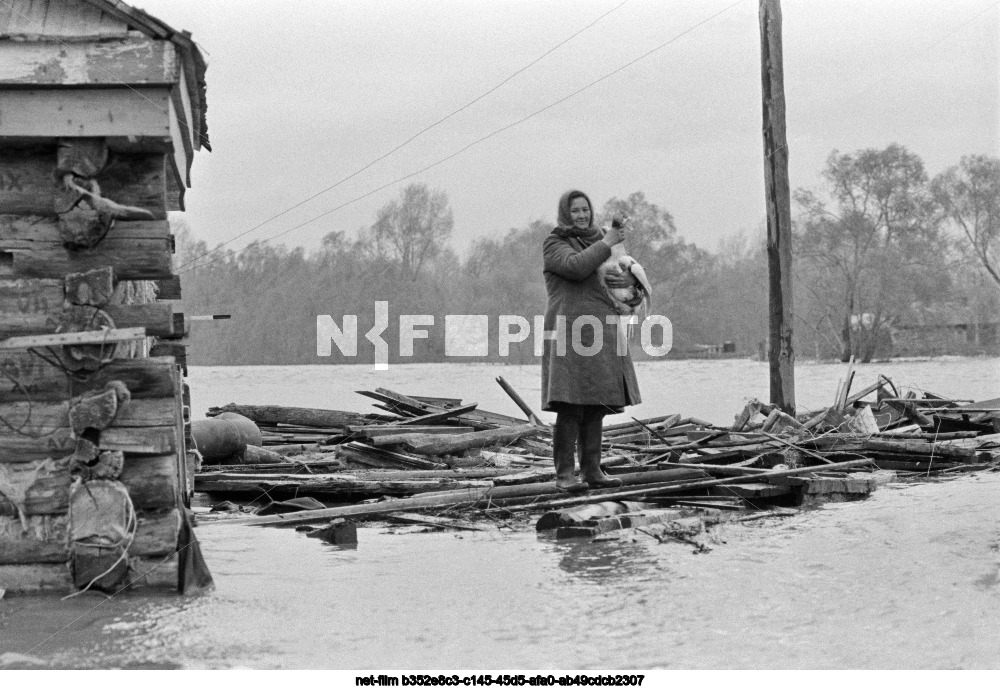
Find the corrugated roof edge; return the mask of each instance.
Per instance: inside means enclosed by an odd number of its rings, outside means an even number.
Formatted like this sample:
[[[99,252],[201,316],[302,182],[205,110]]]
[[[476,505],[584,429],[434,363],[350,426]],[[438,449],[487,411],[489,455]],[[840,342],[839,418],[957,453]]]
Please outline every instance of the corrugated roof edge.
[[[193,108],[196,108],[194,140],[196,151],[202,147],[211,152],[207,126],[207,92],[205,75],[207,68],[207,63],[188,31],[177,31],[165,23],[142,10],[126,4],[120,0],[82,0],[126,23],[131,27],[153,38],[172,41],[178,49],[185,68],[186,85]]]

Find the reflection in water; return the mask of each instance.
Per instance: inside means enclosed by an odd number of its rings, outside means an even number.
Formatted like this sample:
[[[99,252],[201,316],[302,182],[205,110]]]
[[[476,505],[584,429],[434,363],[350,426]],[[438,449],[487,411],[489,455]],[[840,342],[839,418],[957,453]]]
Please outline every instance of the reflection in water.
[[[669,568],[660,563],[650,552],[648,543],[622,539],[595,540],[588,538],[556,540],[553,532],[537,534],[539,542],[546,543],[551,553],[558,556],[558,567],[573,578],[598,584],[622,585],[634,581],[657,579],[664,582],[668,581]]]

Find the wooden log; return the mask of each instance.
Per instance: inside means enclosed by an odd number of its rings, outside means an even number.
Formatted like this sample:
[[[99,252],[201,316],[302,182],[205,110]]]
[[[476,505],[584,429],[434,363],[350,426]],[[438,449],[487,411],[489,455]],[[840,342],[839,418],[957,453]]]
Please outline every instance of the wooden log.
[[[167,303],[154,302],[142,304],[133,304],[105,305],[104,310],[113,320],[116,328],[144,327],[148,336],[169,336],[174,334],[173,311],[173,304]]]
[[[125,486],[133,503],[137,510],[159,510],[177,507],[180,493],[178,473],[178,459],[176,455],[144,456],[126,455],[120,479]]]
[[[172,396],[174,392],[172,373],[176,365],[170,358],[154,358],[115,360],[85,378],[68,380],[64,371],[30,354],[15,351],[11,352],[0,352],[0,369],[6,372],[9,377],[0,377],[0,398],[6,402],[26,401],[39,402],[57,402],[92,391],[102,390],[109,381],[121,380],[132,394],[133,399],[162,398]]]
[[[972,450],[937,444],[908,441],[894,441],[869,439],[862,442],[863,451],[874,452],[884,452],[904,454],[914,456],[932,457],[957,462],[975,462],[976,454]]]
[[[71,430],[69,414],[70,400],[60,402],[22,402],[0,403],[0,417],[7,421],[10,425],[31,436],[44,436],[59,430]],[[110,425],[114,428],[153,427],[171,425],[174,419],[176,402],[173,398],[157,398],[153,399],[134,399],[118,408]],[[0,439],[21,435],[4,425],[0,425]],[[56,448],[61,449],[68,447],[60,443]]]
[[[390,478],[374,481],[359,480],[349,475],[312,475],[236,474],[230,475],[214,473],[195,476],[195,487],[197,491],[215,494],[251,494],[259,496],[265,493],[273,498],[310,496],[334,500],[357,500],[362,497],[401,496],[469,488],[491,488],[493,483],[487,480],[465,479],[425,479],[397,480]]]
[[[170,243],[158,240],[127,241],[106,240],[93,249],[69,250],[60,247],[42,248],[11,252],[12,258],[11,275],[28,278],[52,278],[111,266],[117,277],[123,280],[150,280],[172,276]]]
[[[454,455],[470,449],[509,444],[517,439],[539,433],[538,427],[529,424],[525,425],[488,430],[440,438],[426,437],[419,439],[411,439],[404,442],[406,447],[418,454],[439,456],[446,455]]]
[[[518,407],[527,417],[532,424],[538,425],[542,425],[541,421],[538,417],[527,404],[506,380],[501,375],[496,378],[497,382]]]
[[[38,462],[54,457],[64,457],[73,453],[77,444],[76,440],[69,428],[57,429],[40,437],[29,436],[14,432],[3,426],[0,435],[0,464]]]
[[[652,489],[646,488],[633,489],[610,492],[600,496],[586,496],[558,500],[539,507],[550,508],[559,508],[595,502],[595,498],[606,500],[636,499],[644,496],[647,500],[655,496],[666,496],[672,493],[681,493],[688,491],[706,489],[711,487],[729,484],[736,484],[747,481],[742,476],[686,482],[677,482],[670,486],[664,486]],[[824,471],[874,464],[872,460],[866,458],[846,461],[830,465],[825,465],[820,468],[814,466],[797,468],[785,470],[772,470],[766,474],[758,475],[764,482],[776,477],[800,475],[815,472],[820,469]]]
[[[131,454],[145,454],[156,455],[171,454],[177,451],[176,429],[172,426],[162,426],[160,427],[110,427],[101,431],[99,445],[102,450],[118,450]]]
[[[153,512],[144,511],[137,514],[137,529],[129,551],[130,556],[150,556],[171,554],[177,550],[177,542],[182,520],[180,511],[175,509],[165,511]]]
[[[8,486],[0,495],[0,516],[18,516],[17,508],[6,494],[10,491],[10,486],[15,486],[17,494],[24,494],[23,510],[25,515],[58,515],[68,512],[71,482],[69,458],[54,460],[50,458],[26,462],[10,462],[10,456],[3,453],[3,460],[0,464],[0,483]]]
[[[68,514],[60,515],[40,515],[27,518],[27,532],[23,531],[22,522],[16,517],[0,516],[0,565],[38,563],[65,563],[69,560],[68,531]]]
[[[560,527],[580,525],[585,522],[626,513],[631,513],[659,508],[656,504],[636,502],[617,502],[609,501],[558,511],[551,511],[542,515],[536,523],[536,531],[543,531]]]
[[[484,503],[492,505],[515,501],[526,502],[536,501],[541,497],[549,498],[560,494],[556,488],[554,481],[534,484],[496,487],[478,487],[438,492],[429,492],[419,496],[397,499],[380,503],[338,507],[284,515],[227,520],[225,524],[270,525],[285,525],[308,524],[339,517],[365,517],[390,513],[410,511],[416,509]],[[618,476],[627,486],[640,483],[649,487],[663,487],[665,478],[680,486],[690,484],[686,479],[693,476],[691,470],[670,470],[661,472],[646,472]],[[605,492],[591,492],[591,496],[599,503]]]
[[[79,195],[74,191],[67,191],[56,175],[58,156],[56,146],[0,150],[0,155],[4,160],[3,172],[0,172],[0,214],[18,214],[52,216],[66,211],[76,200]],[[111,157],[96,177],[103,197],[122,205],[138,207],[150,211],[155,220],[166,220],[165,181],[165,153],[118,153]],[[14,95],[39,92],[5,92],[5,102],[0,108],[0,115],[7,112],[8,98]],[[4,121],[4,133],[13,123]],[[41,136],[59,136],[59,133],[48,133]],[[94,96],[93,92],[86,92],[88,100]],[[114,240],[118,242],[126,242],[135,240]]]
[[[65,241],[62,222],[59,216],[51,215],[0,215],[0,250],[27,250],[35,248],[50,248],[62,246]],[[125,246],[130,242],[153,241],[170,242],[172,237],[169,224],[166,220],[126,220],[118,219],[106,233],[101,241],[112,241]],[[104,302],[97,302],[98,306]]]
[[[182,299],[182,288],[180,276],[172,276],[174,277],[158,280],[157,283],[157,299],[162,300],[178,300]]]
[[[128,559],[128,573],[126,582],[129,588],[159,588],[173,590],[177,590],[179,583],[179,558],[177,552],[166,556],[138,557]]]
[[[179,80],[180,65],[174,46],[170,41],[153,39],[140,34],[111,39],[94,40],[77,42],[7,41],[0,42],[0,86],[107,86],[116,88],[125,85],[172,85]]]
[[[221,407],[210,407],[206,415],[213,417],[225,412],[233,412],[244,416],[259,424],[286,424],[310,427],[332,427],[343,428],[350,425],[364,425],[367,419],[361,414],[335,410],[268,405],[240,405],[231,403]]]
[[[68,563],[50,564],[0,565],[0,589],[4,590],[9,593],[28,593],[48,591],[55,592],[67,592],[73,589],[72,575]]]

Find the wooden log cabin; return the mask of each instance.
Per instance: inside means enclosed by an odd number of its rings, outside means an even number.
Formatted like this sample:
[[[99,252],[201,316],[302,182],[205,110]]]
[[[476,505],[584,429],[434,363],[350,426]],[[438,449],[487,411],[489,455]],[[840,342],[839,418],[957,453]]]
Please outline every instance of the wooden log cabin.
[[[180,283],[173,271],[173,243],[167,211],[182,210],[194,152],[209,148],[206,124],[205,61],[188,33],[176,31],[157,19],[118,0],[3,0],[0,4],[0,592],[106,590],[152,585],[187,590],[198,579],[189,576],[196,553],[187,506],[193,486],[193,454],[188,421],[189,397],[184,377],[184,320],[170,301],[180,299]]]

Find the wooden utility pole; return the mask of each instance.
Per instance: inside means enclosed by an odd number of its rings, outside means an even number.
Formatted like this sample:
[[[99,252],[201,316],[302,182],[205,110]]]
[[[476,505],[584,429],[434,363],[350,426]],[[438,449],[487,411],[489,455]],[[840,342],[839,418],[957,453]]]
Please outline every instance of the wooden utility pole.
[[[791,219],[783,80],[780,0],[759,0],[761,47],[764,157],[767,218],[767,250],[769,270],[769,332],[770,402],[787,413],[794,414],[795,406],[794,383],[794,355],[792,347],[792,282]]]

